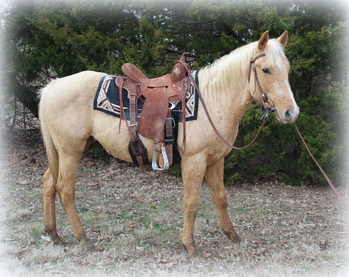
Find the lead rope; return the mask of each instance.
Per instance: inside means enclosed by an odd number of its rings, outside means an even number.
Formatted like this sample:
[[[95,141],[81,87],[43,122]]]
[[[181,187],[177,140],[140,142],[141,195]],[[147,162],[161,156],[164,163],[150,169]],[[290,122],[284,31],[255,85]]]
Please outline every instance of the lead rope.
[[[307,145],[298,128],[296,124],[297,123],[293,123],[294,126],[304,145],[309,154],[315,163],[318,167],[332,189],[342,203],[349,209],[349,205],[348,204],[343,198],[338,191],[334,186],[332,182],[327,175],[320,165],[314,157]]]
[[[242,150],[247,148],[253,145],[260,135],[266,123],[268,118],[269,112],[273,112],[274,108],[265,108],[266,112],[262,117],[263,121],[261,126],[256,136],[251,143],[244,147],[239,148],[232,145],[223,138],[216,128],[209,114],[206,106],[202,96],[198,87],[195,81],[188,73],[190,80],[194,85],[205,112],[210,123],[217,135],[221,140],[224,143],[229,147],[238,150]],[[334,186],[332,182],[312,154],[300,132],[296,124],[297,123],[293,123],[297,132],[309,154],[315,163],[318,167],[332,189],[339,199],[344,205],[349,210],[349,205],[343,198],[338,191]],[[250,60],[251,64],[255,62],[258,58],[264,57],[264,53]],[[178,61],[182,64],[189,74],[189,70],[184,62]],[[268,100],[263,98],[264,102],[268,102]],[[250,68],[250,72],[251,74],[251,66]],[[264,95],[263,89],[262,92]],[[258,81],[258,76],[257,79]]]
[[[210,123],[215,132],[222,142],[228,146],[229,147],[235,150],[242,150],[248,148],[253,145],[261,134],[266,123],[268,119],[268,114],[273,110],[268,108],[265,113],[262,117],[263,121],[259,130],[257,134],[253,140],[247,146],[241,147],[237,147],[231,144],[226,140],[223,137],[219,132],[215,126],[210,116],[205,103],[198,87],[195,81],[194,84],[199,96],[199,98],[201,102],[205,112]]]
[[[193,78],[190,73],[190,71],[187,67],[186,64],[179,60],[177,62],[181,63],[183,65],[189,76],[187,77],[189,78],[191,83],[193,83],[198,94],[201,103],[203,107],[210,124],[218,137],[221,141],[229,147],[235,150],[242,150],[247,148],[253,145],[256,141],[262,132],[263,129],[268,119],[269,112],[271,112],[275,109],[271,108],[267,108],[265,109],[265,113],[262,117],[263,122],[262,123],[260,128],[256,136],[252,141],[251,143],[246,146],[242,147],[236,147],[231,144],[226,140],[223,137],[219,132],[215,126],[208,111],[205,103],[198,86],[194,79]]]

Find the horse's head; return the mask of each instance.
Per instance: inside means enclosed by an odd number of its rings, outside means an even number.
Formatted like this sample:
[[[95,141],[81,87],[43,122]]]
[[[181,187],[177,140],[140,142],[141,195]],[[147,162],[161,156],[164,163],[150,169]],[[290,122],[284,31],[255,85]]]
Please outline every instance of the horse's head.
[[[269,40],[269,34],[267,30],[260,38],[256,45],[255,53],[250,62],[249,84],[250,92],[253,98],[261,102],[265,108],[271,108],[275,109],[278,120],[284,123],[293,123],[297,118],[299,114],[299,108],[296,103],[293,93],[290,86],[288,77],[290,66],[288,61],[284,53],[284,48],[287,43],[288,37],[288,32],[286,31],[278,38],[275,40]]]

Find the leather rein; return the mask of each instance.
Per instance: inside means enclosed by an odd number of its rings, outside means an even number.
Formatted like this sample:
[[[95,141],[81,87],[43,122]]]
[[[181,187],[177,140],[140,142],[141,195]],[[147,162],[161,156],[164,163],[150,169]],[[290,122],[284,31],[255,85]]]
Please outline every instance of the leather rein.
[[[200,100],[210,123],[215,132],[222,142],[231,148],[236,150],[240,150],[245,149],[253,145],[261,134],[264,127],[267,121],[269,113],[275,111],[274,105],[271,100],[269,100],[262,87],[259,81],[256,69],[255,61],[260,58],[265,56],[264,53],[255,57],[250,60],[250,66],[249,73],[248,82],[250,82],[251,71],[253,71],[255,76],[255,81],[258,87],[262,94],[260,101],[261,105],[261,108],[265,110],[265,114],[262,117],[263,121],[261,126],[256,136],[251,143],[246,146],[242,147],[236,147],[232,145],[227,141],[223,137],[219,132],[215,126],[209,114],[203,98],[196,82],[192,78],[189,73],[190,71],[185,64],[178,60],[178,62],[182,63],[185,68],[188,72],[189,78],[194,85],[197,91]],[[310,150],[300,132],[295,122],[293,124],[305,147],[311,157],[320,170],[323,175],[330,186],[338,198],[344,205],[349,210],[349,204],[345,200],[340,194],[313,155]],[[272,107],[266,107],[265,104],[270,104]]]
[[[253,140],[247,145],[243,147],[237,147],[229,143],[219,132],[215,126],[209,113],[201,93],[197,84],[191,76],[190,71],[186,64],[179,60],[178,62],[182,64],[188,73],[189,78],[194,85],[199,97],[201,103],[203,107],[207,117],[214,131],[221,141],[229,147],[236,150],[242,150],[248,148],[254,144],[261,134],[264,127],[268,119],[269,113],[275,111],[274,104],[268,98],[260,84],[257,73],[255,64],[256,60],[265,56],[265,54],[263,53],[251,59],[250,62],[249,76],[248,81],[250,82],[251,69],[255,75],[255,80],[262,94],[260,101],[261,105],[261,109],[265,109],[265,113],[261,119],[263,120],[260,128],[257,134]],[[271,107],[264,107],[267,103],[271,105]]]

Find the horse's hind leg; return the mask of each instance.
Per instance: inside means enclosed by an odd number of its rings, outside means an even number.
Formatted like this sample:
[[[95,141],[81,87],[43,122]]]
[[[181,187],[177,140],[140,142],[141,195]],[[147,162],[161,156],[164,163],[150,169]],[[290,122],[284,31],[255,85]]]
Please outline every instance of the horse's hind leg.
[[[228,236],[231,241],[236,242],[240,242],[240,237],[236,233],[228,213],[227,206],[227,201],[226,192],[224,186],[223,178],[224,164],[224,158],[221,159],[207,167],[205,177],[212,196],[212,198],[217,210],[220,222],[221,227],[224,233]]]
[[[92,242],[88,240],[83,227],[80,220],[74,203],[75,195],[75,185],[77,174],[79,164],[83,150],[77,154],[69,154],[61,151],[59,154],[59,174],[56,189],[59,194],[62,204],[67,214],[69,220],[71,224],[73,231],[74,237],[80,241],[83,247],[85,247],[87,251],[91,251],[96,250]]]
[[[56,226],[55,205],[55,201],[56,191],[52,176],[50,172],[50,169],[47,169],[47,170],[43,176],[43,185],[44,191],[43,195],[44,201],[44,219],[45,231],[50,237],[51,241],[55,244],[63,244],[62,240],[60,238],[57,233]]]

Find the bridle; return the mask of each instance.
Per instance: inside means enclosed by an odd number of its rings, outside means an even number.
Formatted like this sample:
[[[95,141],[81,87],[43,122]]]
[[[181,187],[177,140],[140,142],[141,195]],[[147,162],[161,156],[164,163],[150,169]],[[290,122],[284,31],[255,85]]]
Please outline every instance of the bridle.
[[[186,64],[180,61],[177,62],[181,62],[188,73],[190,81],[194,85],[205,112],[210,123],[212,127],[221,141],[231,148],[236,150],[240,150],[245,149],[253,145],[260,135],[267,121],[269,112],[275,111],[274,105],[272,101],[268,99],[266,94],[260,84],[257,73],[256,68],[255,61],[260,58],[266,56],[264,53],[255,57],[250,60],[250,66],[248,80],[250,84],[250,79],[251,71],[253,71],[255,75],[255,80],[262,94],[260,102],[261,102],[261,108],[265,110],[265,114],[262,117],[263,121],[261,126],[256,136],[251,143],[244,147],[239,148],[232,145],[223,138],[216,128],[209,114],[204,101],[202,97],[201,93],[195,81],[191,76],[190,71]],[[316,164],[332,189],[342,203],[349,209],[349,205],[343,198],[334,186],[329,178],[318,162],[316,161],[300,132],[295,122],[292,124],[295,126],[296,130],[300,137],[305,147],[309,154]],[[267,103],[271,104],[271,108],[265,106],[266,102]]]
[[[248,77],[248,81],[250,84],[251,71],[254,72],[255,80],[261,93],[261,100],[260,98],[261,109],[263,109],[269,112],[271,112],[275,111],[274,105],[272,101],[268,99],[268,98],[261,85],[259,80],[256,68],[256,64],[255,63],[258,59],[266,56],[266,54],[264,53],[255,57],[250,60],[250,65]],[[270,107],[266,107],[265,104],[268,103],[272,106]]]
[[[254,144],[260,135],[267,121],[269,113],[275,111],[274,105],[272,101],[268,99],[263,89],[260,84],[257,73],[256,68],[255,61],[260,58],[265,56],[264,53],[255,57],[250,60],[250,67],[249,71],[248,82],[250,81],[251,70],[255,72],[255,79],[262,94],[261,101],[261,107],[265,112],[261,119],[263,120],[262,124],[257,134],[253,140],[247,146],[241,147],[236,147],[231,144],[225,139],[223,137],[219,132],[215,126],[208,111],[205,103],[197,84],[191,75],[190,70],[187,65],[183,62],[179,60],[177,62],[181,63],[184,67],[188,74],[190,81],[194,85],[207,117],[213,129],[222,142],[231,148],[236,150],[240,150],[248,148]],[[271,104],[271,108],[265,106],[266,102],[267,103]]]

